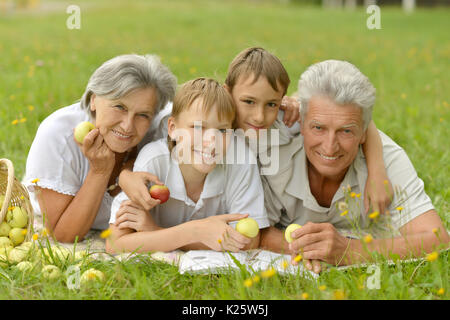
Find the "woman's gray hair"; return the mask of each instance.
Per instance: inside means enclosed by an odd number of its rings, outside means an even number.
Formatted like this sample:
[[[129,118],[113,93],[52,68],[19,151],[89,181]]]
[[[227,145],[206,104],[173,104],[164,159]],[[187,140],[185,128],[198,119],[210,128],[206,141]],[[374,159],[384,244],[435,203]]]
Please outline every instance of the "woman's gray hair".
[[[158,56],[154,55],[146,55],[128,54],[115,57],[103,63],[91,76],[80,102],[82,108],[88,112],[93,119],[96,115],[90,109],[90,102],[92,94],[113,100],[119,99],[136,89],[151,87],[156,89],[157,95],[157,105],[155,109],[155,114],[159,112],[168,102],[173,100],[175,94],[177,83],[176,78],[166,66],[162,64]]]
[[[309,67],[301,76],[298,85],[298,90],[297,94],[300,105],[300,112],[302,119],[305,119],[308,108],[308,104],[310,99],[315,96],[324,96],[328,97],[338,104],[352,104],[362,108],[364,130],[366,130],[372,118],[372,111],[375,100],[375,96],[376,90],[367,77],[357,68],[349,62],[336,60],[328,60],[314,64]]]

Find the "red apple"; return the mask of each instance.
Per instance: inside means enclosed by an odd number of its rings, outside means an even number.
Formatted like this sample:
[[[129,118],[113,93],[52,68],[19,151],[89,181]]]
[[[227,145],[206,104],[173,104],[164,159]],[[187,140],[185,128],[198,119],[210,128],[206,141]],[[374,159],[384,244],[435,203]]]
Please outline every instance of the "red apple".
[[[160,205],[168,200],[170,196],[170,192],[166,185],[153,185],[150,189],[149,191],[152,198],[160,200]]]

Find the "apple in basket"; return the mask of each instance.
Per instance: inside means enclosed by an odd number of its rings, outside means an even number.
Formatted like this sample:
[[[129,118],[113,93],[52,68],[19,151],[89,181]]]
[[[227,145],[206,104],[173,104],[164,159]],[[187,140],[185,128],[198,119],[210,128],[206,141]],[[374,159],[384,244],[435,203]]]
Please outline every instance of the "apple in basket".
[[[91,130],[95,129],[95,126],[91,123],[87,121],[86,121],[78,124],[75,129],[74,134],[75,139],[81,144],[82,144],[85,137]]]
[[[170,195],[170,192],[167,186],[163,185],[154,185],[149,189],[150,195],[152,198],[160,200],[160,204],[164,203],[165,202],[169,199]]]
[[[259,228],[258,224],[254,219],[250,218],[244,218],[239,221],[236,226],[236,230],[245,236],[250,237],[248,238],[253,238],[257,236],[259,232]]]
[[[11,226],[6,222],[2,222],[0,225],[0,237],[6,237],[8,236],[11,229]]]
[[[28,216],[27,211],[20,207],[14,207],[12,211],[12,215],[9,216],[10,219],[8,220],[7,221],[12,228],[23,228],[27,226],[28,220]]]
[[[10,232],[9,233],[9,237],[15,246],[19,245],[20,244],[25,240],[26,230],[27,229],[17,228],[12,228]]]

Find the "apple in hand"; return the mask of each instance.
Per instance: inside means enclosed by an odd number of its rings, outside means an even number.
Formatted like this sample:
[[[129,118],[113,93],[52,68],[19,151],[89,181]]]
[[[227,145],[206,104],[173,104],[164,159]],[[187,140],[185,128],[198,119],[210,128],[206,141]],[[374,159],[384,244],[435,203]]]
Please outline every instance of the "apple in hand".
[[[152,198],[160,200],[160,204],[164,203],[165,202],[169,199],[170,195],[170,192],[167,186],[163,185],[154,185],[149,189],[150,195]]]
[[[82,144],[85,137],[89,132],[95,128],[95,126],[91,123],[86,121],[78,124],[75,129],[74,134],[75,139],[81,144]]]
[[[302,227],[298,224],[291,224],[286,228],[285,233],[285,238],[288,243],[291,243],[293,240],[291,236],[291,233],[295,230]]]
[[[257,222],[254,219],[250,218],[244,218],[239,221],[236,226],[236,230],[245,236],[251,238],[253,238],[257,236],[259,232],[259,226]]]

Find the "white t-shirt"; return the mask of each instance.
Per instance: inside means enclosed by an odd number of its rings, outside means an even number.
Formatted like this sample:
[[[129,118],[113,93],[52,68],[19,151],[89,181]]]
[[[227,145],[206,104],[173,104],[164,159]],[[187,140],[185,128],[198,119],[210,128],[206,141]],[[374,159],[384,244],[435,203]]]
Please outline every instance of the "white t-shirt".
[[[37,185],[42,188],[50,189],[62,194],[75,196],[83,184],[89,170],[89,162],[74,140],[73,131],[77,124],[83,121],[91,121],[90,114],[81,108],[79,102],[59,109],[50,115],[40,124],[28,155],[26,166],[26,172],[22,182],[28,189],[35,214],[39,217],[42,213],[36,198],[34,185],[31,181],[38,178]],[[111,210],[112,198],[109,193],[105,191],[104,196],[95,220],[91,229],[105,229],[109,226],[108,222]],[[153,136],[160,138],[157,134],[165,129],[159,127],[165,124],[158,119],[159,114],[156,115],[148,132],[139,145],[138,149],[152,140]]]
[[[169,188],[170,196],[168,201],[153,208],[150,212],[154,220],[159,226],[167,228],[192,220],[201,219],[215,215],[233,213],[246,213],[258,222],[260,228],[269,227],[269,222],[264,207],[264,199],[262,186],[255,158],[251,163],[241,164],[218,164],[206,177],[203,190],[197,203],[193,202],[187,195],[184,180],[178,164],[171,156],[168,148],[166,139],[161,139],[145,146],[139,153],[134,165],[133,171],[146,171],[155,175]],[[122,192],[115,197],[112,205],[110,223],[115,223],[116,215],[122,201],[128,200],[127,194]],[[234,147],[235,139],[231,139],[228,149]],[[239,137],[232,136],[238,140]],[[234,225],[236,222],[229,225]]]

